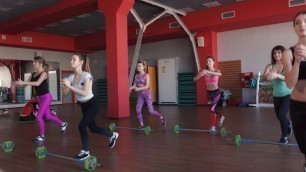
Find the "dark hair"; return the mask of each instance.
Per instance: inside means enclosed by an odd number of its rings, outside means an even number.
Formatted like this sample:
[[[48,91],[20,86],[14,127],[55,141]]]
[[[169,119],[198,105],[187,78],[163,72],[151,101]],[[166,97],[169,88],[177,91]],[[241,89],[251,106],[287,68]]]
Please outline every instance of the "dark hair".
[[[49,71],[49,65],[47,64],[46,63],[44,58],[40,56],[35,56],[34,58],[34,62],[35,61],[41,64],[42,64],[43,69],[48,75]]]
[[[82,70],[90,73],[89,58],[87,54],[75,53],[74,55],[79,57],[79,60],[82,61],[83,61]]]
[[[285,51],[285,47],[282,46],[282,45],[278,45],[274,47],[271,52],[271,63],[274,64],[276,63],[276,60],[274,58],[274,51],[278,51],[279,50],[283,53]]]
[[[206,60],[209,59],[213,59],[211,60],[215,61],[213,56],[209,55],[210,56],[207,56]],[[206,64],[206,69],[210,69],[209,68]]]
[[[147,66],[145,61],[143,60],[139,60],[138,59],[137,64],[142,64],[144,67],[144,71],[147,72],[147,70],[146,66]]]
[[[306,11],[302,11],[298,13],[297,13],[294,18],[293,22],[293,26],[295,26],[295,22],[297,17],[300,15],[306,15]]]

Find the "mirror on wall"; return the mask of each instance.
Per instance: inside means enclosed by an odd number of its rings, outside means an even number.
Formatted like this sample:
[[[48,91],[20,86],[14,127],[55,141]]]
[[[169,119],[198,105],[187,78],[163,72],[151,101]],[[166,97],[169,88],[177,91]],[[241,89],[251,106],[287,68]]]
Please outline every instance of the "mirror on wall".
[[[34,70],[33,65],[33,61],[29,60],[24,60],[4,59],[0,59],[0,104],[20,103],[24,103],[36,95],[31,86],[23,87],[16,87],[11,83],[19,78],[23,80],[27,80],[31,75]],[[53,101],[59,101],[61,100],[59,79],[60,81],[60,64],[57,62],[46,62],[49,66],[49,81],[48,79],[49,86],[49,90],[53,97]]]

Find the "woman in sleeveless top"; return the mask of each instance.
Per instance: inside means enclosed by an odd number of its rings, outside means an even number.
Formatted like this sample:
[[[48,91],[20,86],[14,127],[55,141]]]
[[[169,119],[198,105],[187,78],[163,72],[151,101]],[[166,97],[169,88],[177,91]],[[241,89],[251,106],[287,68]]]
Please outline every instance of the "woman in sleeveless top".
[[[265,82],[265,80],[272,81],[273,87],[273,95],[274,109],[278,120],[279,120],[281,128],[281,132],[282,134],[279,143],[288,143],[288,136],[291,135],[292,131],[292,127],[291,123],[288,119],[287,116],[289,111],[290,101],[290,95],[292,91],[291,89],[287,88],[285,81],[285,79],[282,62],[281,61],[282,57],[282,53],[286,50],[283,46],[279,45],[273,48],[271,54],[271,64],[267,65],[264,73],[262,78]]]
[[[286,81],[287,88],[293,88],[290,101],[290,113],[293,126],[293,131],[300,149],[301,153],[304,154],[306,160],[306,11],[304,11],[297,14],[294,19],[293,24],[296,33],[298,37],[298,43],[283,53],[282,64],[283,62]],[[305,160],[304,167],[304,171],[306,172],[306,162]]]
[[[215,109],[218,103],[221,99],[221,92],[218,86],[219,77],[222,75],[219,69],[215,69],[214,66],[214,57],[212,56],[208,56],[206,60],[206,69],[201,71],[194,79],[194,81],[196,81],[202,77],[204,76],[206,82],[207,90],[207,99],[212,102],[210,103],[211,119],[211,124],[210,131],[212,132],[216,132],[216,121],[218,117],[218,125],[221,127],[223,124],[225,117],[218,113]]]
[[[162,126],[164,126],[166,125],[166,121],[164,117],[158,112],[154,110],[152,103],[152,100],[151,95],[149,89],[150,78],[148,74],[145,72],[146,66],[146,62],[142,60],[139,60],[137,63],[137,69],[138,73],[135,77],[133,86],[130,87],[130,91],[134,90],[134,91],[138,92],[138,97],[136,107],[137,116],[140,124],[138,128],[143,128],[144,126],[144,124],[141,111],[144,104],[145,101],[147,105],[147,107],[150,113],[156,116],[160,119]]]
[[[33,142],[41,142],[45,140],[45,127],[43,117],[50,120],[55,122],[61,126],[61,133],[63,134],[66,130],[68,123],[62,121],[56,116],[51,115],[50,111],[50,107],[52,100],[52,96],[49,92],[48,81],[48,67],[46,67],[45,61],[43,57],[37,56],[34,59],[33,64],[35,71],[28,80],[29,81],[23,81],[19,79],[19,80],[14,83],[19,86],[29,86],[27,85],[33,86],[37,94],[40,107],[38,110],[37,114],[37,118],[36,118],[39,124],[40,128],[40,135],[35,138]]]

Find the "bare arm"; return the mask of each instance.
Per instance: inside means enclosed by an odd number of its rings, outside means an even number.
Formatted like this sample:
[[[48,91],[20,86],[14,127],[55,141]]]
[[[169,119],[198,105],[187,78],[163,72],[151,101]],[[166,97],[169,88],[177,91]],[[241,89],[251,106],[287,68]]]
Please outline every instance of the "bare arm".
[[[291,89],[294,87],[298,80],[299,68],[300,63],[300,59],[299,58],[295,58],[295,61],[293,65],[292,64],[293,57],[290,49],[288,50],[286,50],[283,54],[282,61],[284,68],[285,78],[286,86]]]
[[[38,80],[33,82],[30,81],[32,77],[32,76],[26,81],[18,80],[21,81],[22,86],[23,85],[38,86],[46,79],[48,78],[46,77],[48,77],[46,72],[42,72]]]
[[[130,88],[130,92],[131,91],[136,88],[136,76],[138,75],[135,75],[134,79],[134,83],[133,84]]]
[[[268,75],[270,72],[271,63],[270,65],[269,63],[266,67],[264,72],[262,76],[262,80],[264,81],[268,80]]]
[[[67,86],[63,84],[62,87],[62,93],[63,97],[66,97],[68,94],[70,90]],[[67,80],[69,79],[65,78],[63,80],[67,79]],[[70,82],[70,81],[69,80],[69,82]]]
[[[196,81],[206,74],[206,70],[203,70],[199,73],[198,74],[194,79],[194,81]]]
[[[214,70],[216,71],[208,71],[207,69],[206,73],[218,76],[222,76],[222,74],[219,69]]]

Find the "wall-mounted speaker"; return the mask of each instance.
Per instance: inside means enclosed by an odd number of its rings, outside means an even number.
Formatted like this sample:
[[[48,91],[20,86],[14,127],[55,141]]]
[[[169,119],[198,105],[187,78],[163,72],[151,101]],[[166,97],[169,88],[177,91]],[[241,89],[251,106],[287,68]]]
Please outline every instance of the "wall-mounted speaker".
[[[198,47],[204,47],[204,37],[198,37],[197,40]]]

